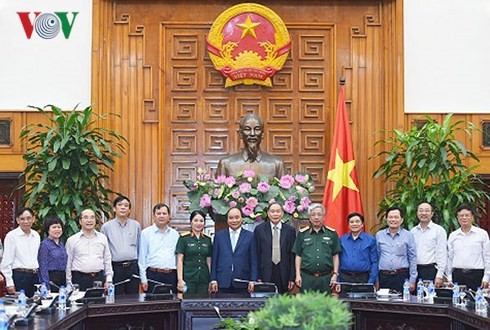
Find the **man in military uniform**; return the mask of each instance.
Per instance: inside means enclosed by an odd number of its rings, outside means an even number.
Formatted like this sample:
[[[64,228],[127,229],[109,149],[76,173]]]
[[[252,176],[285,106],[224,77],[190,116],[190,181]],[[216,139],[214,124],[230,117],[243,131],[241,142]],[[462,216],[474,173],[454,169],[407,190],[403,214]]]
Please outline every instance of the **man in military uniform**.
[[[295,261],[296,277],[295,282],[302,292],[309,290],[331,293],[331,287],[337,282],[339,266],[339,255],[341,248],[338,236],[335,230],[323,225],[323,221],[325,214],[325,209],[323,205],[315,203],[310,205],[309,210],[309,216],[310,226],[303,229],[299,232],[292,251],[296,254]]]
[[[191,231],[183,233],[179,239],[176,247],[177,261],[177,273],[178,281],[177,286],[178,290],[182,292],[204,294],[208,294],[208,289],[210,276],[212,249],[212,242],[210,237],[204,233],[205,215],[201,210],[196,210],[191,213]],[[183,289],[186,285],[187,290]]]

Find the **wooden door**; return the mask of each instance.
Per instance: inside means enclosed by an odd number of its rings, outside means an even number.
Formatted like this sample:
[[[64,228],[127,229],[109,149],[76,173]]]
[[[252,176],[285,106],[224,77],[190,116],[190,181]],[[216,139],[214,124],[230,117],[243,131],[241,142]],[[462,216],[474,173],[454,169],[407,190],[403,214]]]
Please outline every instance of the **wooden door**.
[[[3,243],[5,236],[8,232],[14,228],[15,220],[15,213],[19,206],[20,197],[20,193],[16,192],[14,188],[18,185],[19,181],[18,176],[19,178],[20,173],[0,173],[0,237]]]

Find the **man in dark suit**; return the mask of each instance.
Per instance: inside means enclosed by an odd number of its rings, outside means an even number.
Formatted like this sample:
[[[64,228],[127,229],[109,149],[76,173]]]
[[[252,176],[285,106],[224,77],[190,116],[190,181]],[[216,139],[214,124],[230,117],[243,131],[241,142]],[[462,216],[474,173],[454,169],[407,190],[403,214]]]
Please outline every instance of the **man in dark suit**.
[[[265,222],[257,226],[254,232],[255,238],[257,245],[257,253],[259,260],[259,281],[271,282],[276,284],[279,293],[283,293],[291,290],[294,286],[295,273],[294,264],[295,257],[292,249],[296,236],[294,228],[286,224],[281,221],[284,214],[281,204],[277,203],[273,203],[268,207],[267,216],[270,222]]]
[[[216,233],[213,246],[213,250],[211,270],[211,292],[234,293],[241,293],[252,292],[254,288],[254,283],[258,277],[256,246],[253,233],[241,227],[243,221],[241,210],[237,208],[231,208],[227,214],[227,223],[229,227]],[[245,283],[234,281],[238,279],[249,281],[248,285]]]

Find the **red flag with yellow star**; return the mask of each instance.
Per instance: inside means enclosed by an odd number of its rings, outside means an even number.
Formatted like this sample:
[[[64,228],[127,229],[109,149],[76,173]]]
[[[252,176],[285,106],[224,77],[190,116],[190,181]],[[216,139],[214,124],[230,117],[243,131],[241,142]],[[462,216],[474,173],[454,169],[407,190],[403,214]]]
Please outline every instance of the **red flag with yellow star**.
[[[348,232],[347,215],[353,212],[357,212],[363,214],[361,199],[354,155],[351,134],[347,112],[344,93],[344,86],[341,84],[338,102],[336,123],[330,158],[329,168],[323,200],[323,204],[326,209],[326,214],[324,224],[335,229],[340,236]]]

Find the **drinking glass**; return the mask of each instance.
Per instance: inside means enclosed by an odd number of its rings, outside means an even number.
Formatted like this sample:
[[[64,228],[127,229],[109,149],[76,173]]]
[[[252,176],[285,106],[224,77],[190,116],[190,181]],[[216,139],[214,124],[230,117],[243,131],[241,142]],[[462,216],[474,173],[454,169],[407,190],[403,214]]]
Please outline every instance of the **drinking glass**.
[[[72,293],[70,297],[70,300],[75,300],[79,298],[78,296],[79,292],[79,284],[75,283],[74,283],[71,285],[72,289]]]
[[[465,298],[466,296],[466,292],[465,290],[461,290],[460,293],[460,303],[462,307],[466,307],[467,302]]]
[[[42,285],[43,284],[37,283],[33,285],[36,287],[36,292],[34,293],[33,300],[36,301],[40,299],[41,299],[41,295],[40,288]]]

